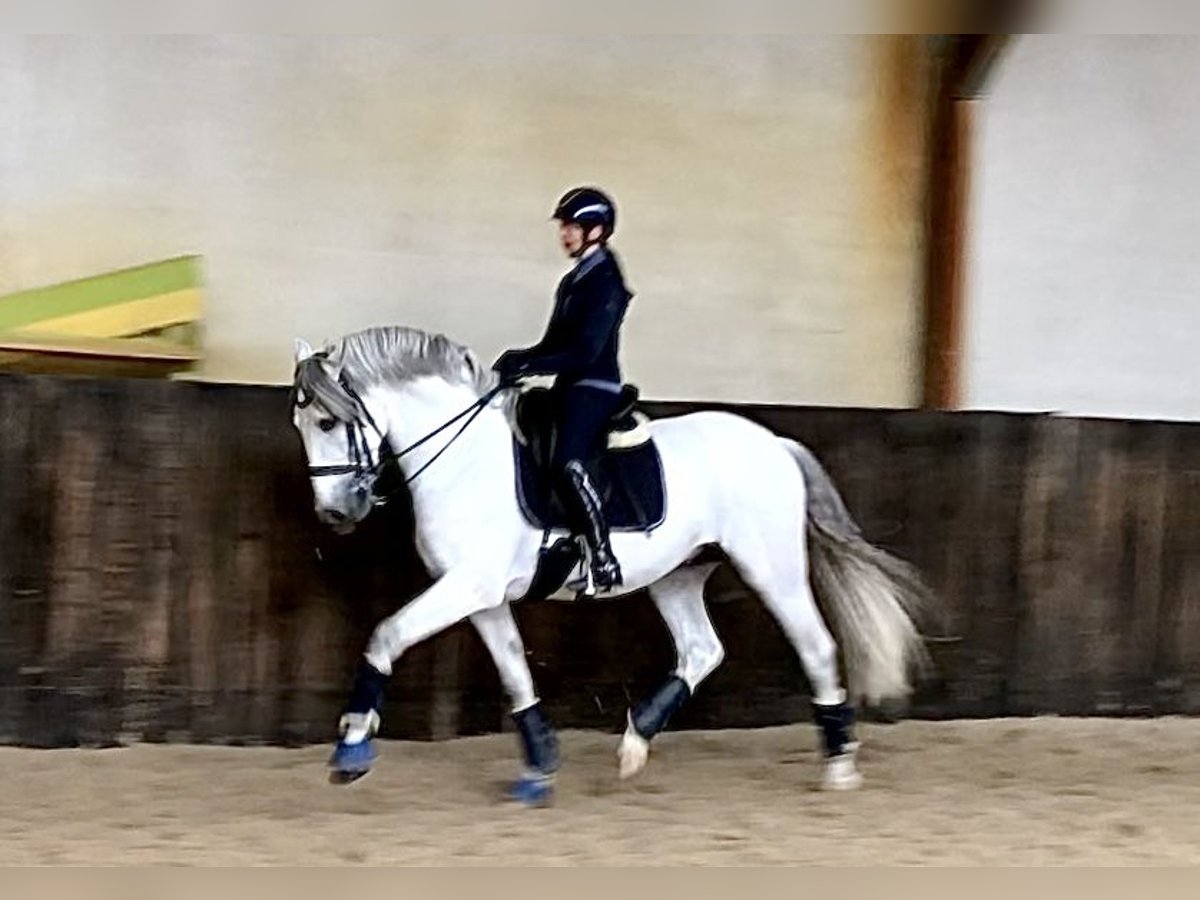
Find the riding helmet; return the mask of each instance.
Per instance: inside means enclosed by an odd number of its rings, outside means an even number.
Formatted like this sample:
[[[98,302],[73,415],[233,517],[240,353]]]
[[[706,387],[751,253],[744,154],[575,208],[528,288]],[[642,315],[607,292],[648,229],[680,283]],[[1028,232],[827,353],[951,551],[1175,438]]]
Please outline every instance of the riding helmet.
[[[593,187],[578,187],[569,191],[561,197],[556,206],[552,217],[562,222],[576,223],[588,229],[597,225],[602,226],[605,239],[615,231],[616,217],[616,208],[614,202],[605,192]]]

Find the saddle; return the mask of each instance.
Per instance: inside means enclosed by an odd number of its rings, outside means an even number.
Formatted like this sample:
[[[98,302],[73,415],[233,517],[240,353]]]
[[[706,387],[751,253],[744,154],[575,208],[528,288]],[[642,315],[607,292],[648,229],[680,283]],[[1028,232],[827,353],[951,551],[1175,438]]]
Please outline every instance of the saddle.
[[[551,530],[570,530],[567,514],[555,488],[551,468],[557,437],[556,397],[549,388],[527,388],[517,400],[513,441],[518,505],[527,521],[545,533],[532,583],[522,599],[545,599],[565,586],[583,596],[588,593],[589,577],[583,542],[564,535],[551,545],[549,541]],[[648,417],[637,409],[639,393],[634,385],[624,385],[615,411],[610,419],[606,442],[583,462],[600,497],[609,531],[649,532],[658,527],[665,519],[665,487],[660,456],[651,436]],[[572,571],[581,573],[571,581]]]
[[[625,385],[609,425],[606,442],[584,464],[599,494],[610,531],[650,532],[663,522],[665,510],[665,491],[660,456],[651,436],[648,417],[637,409],[639,391],[634,385]],[[546,531],[569,528],[566,511],[554,488],[550,466],[556,445],[556,397],[551,390],[539,387],[525,390],[517,401],[513,444],[516,462],[518,500],[524,516],[531,525]]]

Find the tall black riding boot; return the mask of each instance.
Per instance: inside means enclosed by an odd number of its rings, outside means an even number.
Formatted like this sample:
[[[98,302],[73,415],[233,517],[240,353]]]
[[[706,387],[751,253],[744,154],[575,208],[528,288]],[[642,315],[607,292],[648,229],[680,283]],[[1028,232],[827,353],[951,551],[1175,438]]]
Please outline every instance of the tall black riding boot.
[[[570,496],[565,498],[571,506],[577,507],[580,528],[591,552],[593,578],[598,588],[610,588],[622,584],[622,573],[609,543],[608,530],[599,496],[582,464],[575,460],[570,460],[564,468],[565,480],[568,484]]]

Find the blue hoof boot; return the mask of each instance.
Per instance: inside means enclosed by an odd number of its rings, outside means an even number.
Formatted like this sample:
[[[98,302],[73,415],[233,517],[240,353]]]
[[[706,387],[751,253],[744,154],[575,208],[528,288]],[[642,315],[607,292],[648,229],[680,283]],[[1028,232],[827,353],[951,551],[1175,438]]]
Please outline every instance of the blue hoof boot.
[[[529,773],[521,776],[510,785],[506,793],[509,799],[518,802],[527,807],[541,807],[550,805],[553,798],[553,776]]]
[[[331,782],[337,784],[350,784],[368,773],[377,757],[373,742],[369,739],[352,744],[339,741],[329,761],[329,766],[333,770],[330,775]]]

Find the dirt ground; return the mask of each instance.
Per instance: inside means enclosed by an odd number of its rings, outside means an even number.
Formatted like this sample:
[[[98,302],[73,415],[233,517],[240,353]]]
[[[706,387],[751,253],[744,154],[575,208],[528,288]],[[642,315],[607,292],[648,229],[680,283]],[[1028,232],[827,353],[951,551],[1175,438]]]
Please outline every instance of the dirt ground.
[[[814,729],[809,725],[750,731],[669,733],[658,738],[646,773],[626,783],[615,777],[616,736],[573,732],[562,734],[565,760],[554,807],[530,811],[501,801],[500,786],[515,769],[516,738],[506,735],[433,744],[384,742],[376,771],[348,788],[329,785],[324,766],[329,748],[281,749],[148,746],[109,750],[0,750],[0,864],[385,865],[873,864],[964,865],[1197,864],[1200,856],[1200,720],[1036,720],[865,726],[860,761],[867,784],[856,793],[828,794],[812,790],[819,772]]]

